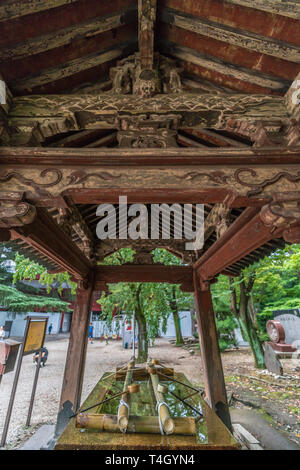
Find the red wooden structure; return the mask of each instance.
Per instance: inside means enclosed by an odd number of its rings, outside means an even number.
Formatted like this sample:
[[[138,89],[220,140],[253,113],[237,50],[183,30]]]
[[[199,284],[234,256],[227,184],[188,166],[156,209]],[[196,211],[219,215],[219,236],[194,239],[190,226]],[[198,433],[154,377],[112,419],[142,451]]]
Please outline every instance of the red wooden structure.
[[[300,242],[300,126],[299,122],[300,56],[299,4],[295,1],[227,0],[210,0],[203,2],[171,0],[61,1],[8,1],[0,3],[1,36],[0,72],[6,85],[6,102],[0,108],[0,241],[14,243],[18,250],[45,264],[53,272],[67,270],[78,282],[78,286],[60,405],[59,421],[63,423],[70,410],[77,411],[80,401],[87,343],[87,332],[93,292],[105,289],[107,283],[123,281],[168,282],[179,284],[183,290],[194,291],[205,379],[206,400],[230,428],[230,420],[209,284],[221,273],[235,277],[245,267],[287,243]],[[95,227],[101,218],[95,214],[100,203],[112,204],[118,214],[119,196],[127,196],[128,203],[184,204],[205,204],[205,242],[202,251],[185,251],[185,240],[164,239],[161,232],[158,240],[97,240]],[[134,265],[114,267],[96,265],[105,257],[124,246],[131,246],[137,253]],[[180,257],[185,265],[179,269],[152,264],[150,253],[155,247],[164,247]],[[172,218],[170,234],[174,234],[175,224]]]

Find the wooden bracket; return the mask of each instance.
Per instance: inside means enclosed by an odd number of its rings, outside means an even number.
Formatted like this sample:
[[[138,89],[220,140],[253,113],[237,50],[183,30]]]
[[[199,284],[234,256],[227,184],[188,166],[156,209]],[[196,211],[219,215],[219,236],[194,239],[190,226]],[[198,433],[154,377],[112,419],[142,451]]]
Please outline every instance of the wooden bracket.
[[[16,200],[13,196],[13,199],[8,198],[9,194],[8,192],[3,194],[3,191],[0,195],[0,227],[6,228],[19,227],[32,223],[36,216],[36,210],[34,206],[28,203],[18,199],[20,193],[10,193],[18,198]],[[4,199],[7,197],[8,199]]]
[[[260,216],[261,219],[266,226],[271,227],[273,232],[274,232],[275,238],[282,236],[287,242],[294,243],[300,243],[300,192],[294,191],[295,192],[283,193],[277,193],[273,194],[272,201],[261,209]]]

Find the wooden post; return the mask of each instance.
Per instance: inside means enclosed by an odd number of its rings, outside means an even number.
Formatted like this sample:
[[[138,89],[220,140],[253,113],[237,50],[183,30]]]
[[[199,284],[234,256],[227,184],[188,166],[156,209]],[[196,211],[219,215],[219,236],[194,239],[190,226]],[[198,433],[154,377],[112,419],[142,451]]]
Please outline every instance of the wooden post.
[[[196,271],[194,271],[194,285],[195,305],[202,361],[204,373],[204,379],[206,400],[209,405],[216,413],[230,431],[232,430],[225,385],[223,370],[218,342],[218,339],[214,314],[213,306],[209,284],[206,287],[206,291],[201,285]]]
[[[94,274],[92,271],[89,282],[85,285],[82,281],[78,286],[75,306],[73,311],[70,336],[60,400],[60,406],[56,424],[55,437],[59,436],[69,421],[69,417],[79,409],[80,404],[83,380],[88,339],[88,331],[90,320],[90,316],[92,301],[92,297],[94,286]]]

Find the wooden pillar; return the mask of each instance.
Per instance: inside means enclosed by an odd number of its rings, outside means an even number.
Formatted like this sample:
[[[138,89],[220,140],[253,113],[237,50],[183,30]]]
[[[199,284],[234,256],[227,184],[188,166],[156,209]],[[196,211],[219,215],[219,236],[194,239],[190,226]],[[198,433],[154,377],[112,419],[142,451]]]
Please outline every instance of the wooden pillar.
[[[88,332],[92,302],[92,296],[94,288],[94,273],[93,273],[88,283],[80,282],[77,289],[75,306],[73,311],[70,335],[61,394],[59,411],[56,425],[55,436],[58,437],[69,422],[69,417],[77,411],[80,405],[81,396],[84,372],[88,339]]]
[[[194,287],[195,305],[202,362],[203,364],[206,401],[209,405],[216,413],[230,431],[232,430],[224,378],[223,370],[218,342],[218,338],[211,294],[209,284],[201,285],[200,280],[195,270],[194,273]]]

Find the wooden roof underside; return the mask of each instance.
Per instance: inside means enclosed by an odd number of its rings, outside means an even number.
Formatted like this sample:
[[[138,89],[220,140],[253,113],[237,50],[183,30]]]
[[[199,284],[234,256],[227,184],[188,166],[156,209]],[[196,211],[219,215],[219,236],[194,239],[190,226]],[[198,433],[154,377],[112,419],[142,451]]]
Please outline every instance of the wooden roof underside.
[[[225,91],[233,92],[284,95],[300,70],[300,50],[299,5],[297,1],[264,0],[209,0],[203,1],[159,0],[155,26],[155,50],[176,60],[183,69],[182,75],[183,83],[187,90],[214,93]],[[33,0],[15,1],[0,1],[0,73],[14,96],[38,94],[99,93],[109,89],[111,85],[109,71],[118,61],[138,50],[137,0],[117,0],[113,2],[93,0],[55,0],[49,1]],[[201,131],[180,130],[178,140],[180,146],[232,147],[251,145],[251,140],[233,133],[209,130]],[[43,145],[78,147],[82,146],[101,147],[113,147],[117,145],[116,132],[100,131],[87,131],[56,135]]]
[[[221,92],[276,95],[284,96],[300,70],[300,7],[298,1],[264,0],[208,0],[204,1],[186,0],[159,0],[155,29],[155,50],[176,60],[183,70],[181,76],[186,91],[217,94]],[[25,0],[21,1],[1,0],[0,5],[0,73],[14,96],[42,94],[101,93],[111,88],[109,71],[117,62],[138,50],[137,0],[116,0],[112,1],[86,0]],[[185,147],[238,147],[251,146],[252,142],[244,136],[234,133],[209,129],[198,130],[182,129],[178,132],[178,145]],[[117,147],[116,130],[99,130],[91,129],[58,134],[47,139],[42,145],[48,147]],[[230,267],[228,271],[237,274],[243,268],[284,245],[283,239],[278,239],[264,245]],[[94,206],[78,205],[79,211],[92,232],[96,223]],[[212,245],[217,238],[214,232],[206,241],[205,249]],[[24,252],[33,256],[41,256],[33,249],[29,250],[22,241]],[[232,211],[232,221],[239,215],[239,211]],[[207,216],[213,207],[206,206]],[[78,237],[73,233],[73,240],[78,243]],[[37,257],[41,263],[45,257]],[[14,241],[19,248],[21,242]]]

